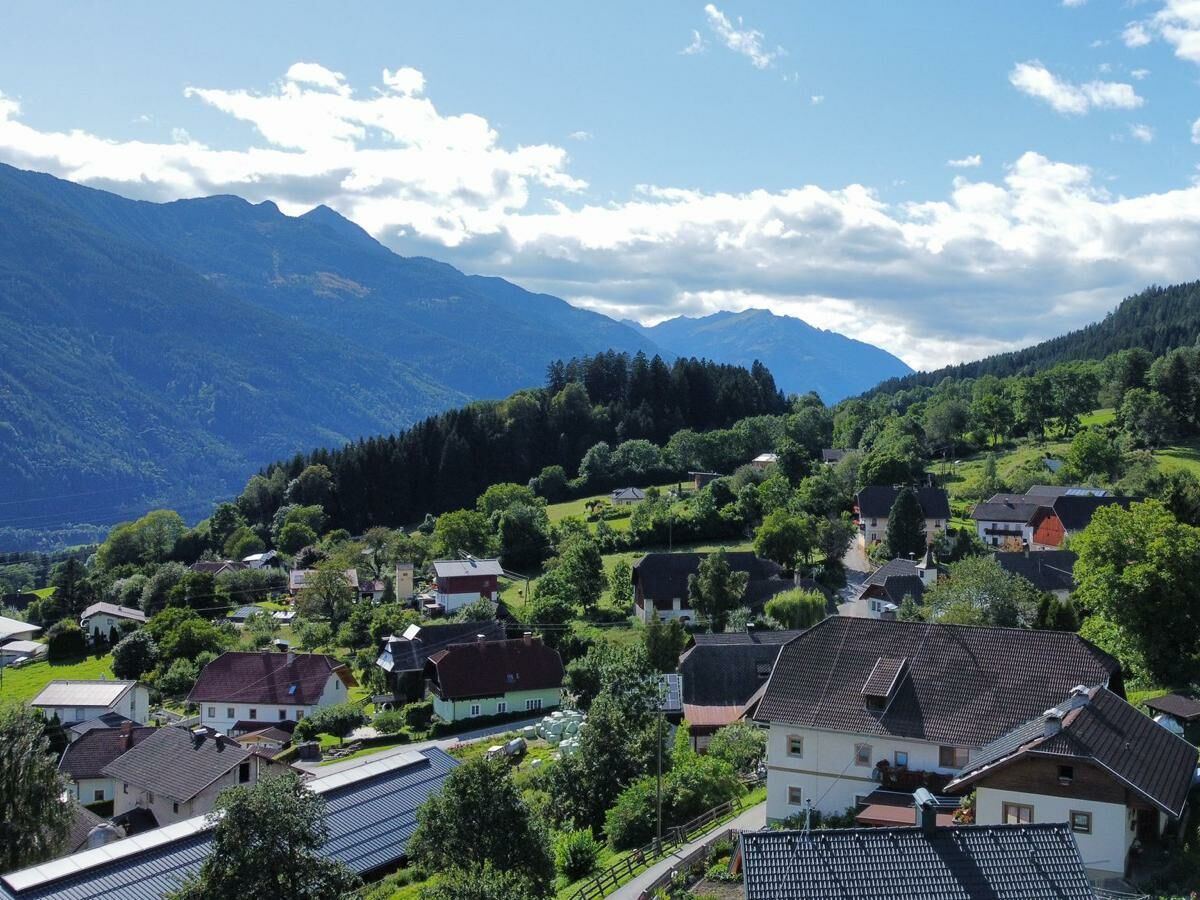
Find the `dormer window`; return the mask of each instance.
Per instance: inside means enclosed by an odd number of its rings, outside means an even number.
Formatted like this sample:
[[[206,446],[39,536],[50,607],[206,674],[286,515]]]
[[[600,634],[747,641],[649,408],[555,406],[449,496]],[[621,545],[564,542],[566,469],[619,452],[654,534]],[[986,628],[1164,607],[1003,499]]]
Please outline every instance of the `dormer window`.
[[[865,706],[871,710],[884,710],[894,697],[907,671],[908,663],[907,658],[899,658],[879,657],[861,690]]]
[[[1061,785],[1069,785],[1073,782],[1074,776],[1074,768],[1070,765],[1060,765],[1058,768],[1058,780]]]

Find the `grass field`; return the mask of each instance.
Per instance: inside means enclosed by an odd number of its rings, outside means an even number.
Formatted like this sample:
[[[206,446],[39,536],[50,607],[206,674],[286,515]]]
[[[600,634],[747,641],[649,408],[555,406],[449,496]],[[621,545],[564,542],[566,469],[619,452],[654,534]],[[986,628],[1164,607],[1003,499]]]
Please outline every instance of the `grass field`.
[[[66,679],[85,680],[114,679],[111,667],[111,655],[106,654],[98,658],[90,657],[69,662],[36,662],[17,669],[9,667],[0,670],[0,699],[25,702],[33,699],[50,681]]]
[[[1184,444],[1173,446],[1156,451],[1155,456],[1160,468],[1164,471],[1186,470],[1200,478],[1200,442],[1191,442]]]
[[[1089,414],[1080,417],[1081,424],[1085,427],[1106,425],[1111,423],[1115,418],[1115,410],[1112,408],[1102,408],[1096,410]]]

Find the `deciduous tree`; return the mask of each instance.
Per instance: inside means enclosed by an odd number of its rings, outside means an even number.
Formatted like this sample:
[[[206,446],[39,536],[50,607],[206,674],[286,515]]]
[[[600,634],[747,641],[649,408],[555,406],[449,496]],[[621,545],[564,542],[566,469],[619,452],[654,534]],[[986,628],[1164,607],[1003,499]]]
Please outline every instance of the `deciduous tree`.
[[[56,758],[44,733],[44,723],[40,713],[21,704],[3,702],[0,706],[0,872],[7,872],[41,862],[63,851],[73,814],[70,803],[64,799],[70,789],[58,771]]]
[[[705,557],[700,564],[698,572],[688,576],[689,605],[701,616],[710,620],[714,632],[723,630],[726,617],[730,611],[740,605],[748,582],[748,572],[736,572],[731,569],[724,549],[719,549]]]

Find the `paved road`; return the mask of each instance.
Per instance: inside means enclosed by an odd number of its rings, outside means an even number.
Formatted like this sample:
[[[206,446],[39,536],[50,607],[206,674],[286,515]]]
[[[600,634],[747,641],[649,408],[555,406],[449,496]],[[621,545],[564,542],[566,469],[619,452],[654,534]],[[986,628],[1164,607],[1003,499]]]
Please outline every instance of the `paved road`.
[[[656,878],[672,869],[686,855],[712,839],[713,835],[729,828],[745,831],[761,830],[766,824],[766,803],[763,802],[745,810],[728,823],[688,844],[675,849],[675,851],[608,896],[609,900],[636,900],[640,895]]]
[[[843,558],[843,563],[846,571],[847,585],[838,592],[838,603],[839,615],[864,617],[868,614],[863,606],[854,602],[863,584],[875,568],[870,562],[865,551],[864,537],[860,532]]]
[[[298,768],[315,774],[322,777],[403,753],[419,751],[436,747],[445,750],[456,744],[473,742],[482,740],[538,723],[544,716],[491,726],[438,739],[398,745],[342,762],[338,762],[323,766],[316,762],[301,761],[293,764]]]

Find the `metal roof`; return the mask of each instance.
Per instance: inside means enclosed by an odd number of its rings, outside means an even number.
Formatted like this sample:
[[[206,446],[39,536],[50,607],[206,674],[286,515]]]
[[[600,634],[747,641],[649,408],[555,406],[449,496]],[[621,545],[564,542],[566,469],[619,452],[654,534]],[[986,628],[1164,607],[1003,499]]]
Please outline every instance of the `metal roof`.
[[[479,576],[492,575],[499,576],[503,574],[503,570],[498,559],[472,559],[470,560],[438,560],[433,563],[435,575],[439,578],[445,578]]]
[[[395,755],[312,781],[308,787],[326,798],[329,840],[323,850],[324,855],[344,862],[358,874],[399,862],[416,826],[416,810],[459,763],[438,748]],[[210,850],[211,828],[207,817],[198,817],[0,877],[0,900],[157,900],[178,886],[182,879],[199,867]]]
[[[31,633],[41,632],[41,628],[21,621],[6,617],[0,615],[0,639],[14,634]]]
[[[137,683],[133,681],[69,680],[57,680],[49,683],[30,703],[36,707],[77,707],[81,708],[106,707],[116,703],[123,694]]]

